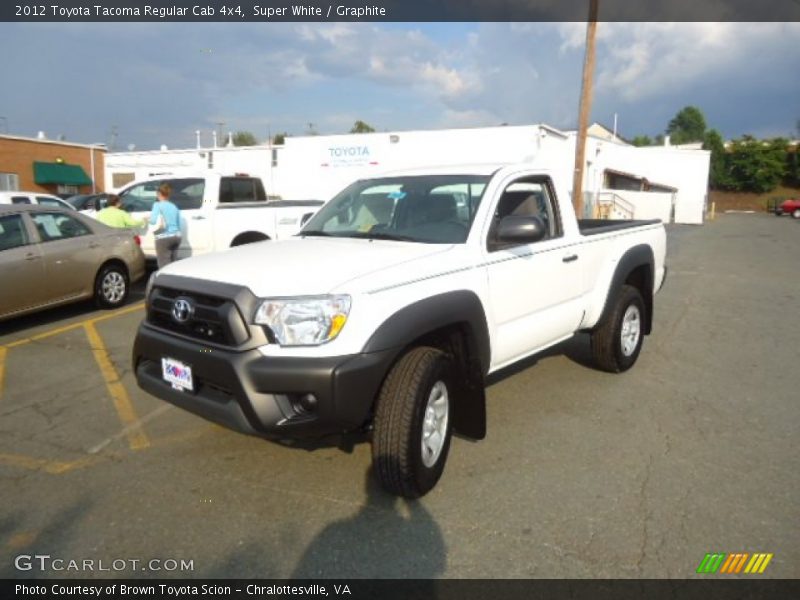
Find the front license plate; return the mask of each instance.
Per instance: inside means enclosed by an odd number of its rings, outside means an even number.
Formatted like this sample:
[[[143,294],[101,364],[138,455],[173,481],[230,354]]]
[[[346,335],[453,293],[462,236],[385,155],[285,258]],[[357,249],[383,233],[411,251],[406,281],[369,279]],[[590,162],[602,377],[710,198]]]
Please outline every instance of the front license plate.
[[[173,388],[180,391],[186,390],[193,391],[193,384],[192,371],[191,367],[177,360],[166,357],[162,359],[162,375],[164,380],[172,385]]]

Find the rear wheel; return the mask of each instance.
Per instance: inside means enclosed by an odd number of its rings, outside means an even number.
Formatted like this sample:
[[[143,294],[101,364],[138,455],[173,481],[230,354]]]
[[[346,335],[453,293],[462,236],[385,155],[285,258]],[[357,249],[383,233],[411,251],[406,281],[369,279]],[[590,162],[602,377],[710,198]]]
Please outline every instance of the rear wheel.
[[[455,388],[452,375],[452,363],[445,353],[433,347],[419,347],[411,350],[400,359],[387,376],[378,398],[372,438],[372,453],[374,470],[382,486],[391,493],[409,498],[418,498],[432,489],[441,477],[449,450],[452,426],[452,395]]]
[[[644,335],[644,320],[645,314],[644,303],[640,292],[635,287],[628,285],[623,285],[616,296],[612,309],[601,324],[591,335],[591,341],[592,353],[595,364],[602,370],[616,373],[628,370],[636,361],[640,352]]]
[[[112,264],[103,267],[98,274],[95,283],[95,301],[98,306],[102,308],[115,308],[124,304],[129,292],[129,279],[127,271],[122,265]]]
[[[800,208],[796,209],[792,212],[792,217],[796,219],[800,219]]]

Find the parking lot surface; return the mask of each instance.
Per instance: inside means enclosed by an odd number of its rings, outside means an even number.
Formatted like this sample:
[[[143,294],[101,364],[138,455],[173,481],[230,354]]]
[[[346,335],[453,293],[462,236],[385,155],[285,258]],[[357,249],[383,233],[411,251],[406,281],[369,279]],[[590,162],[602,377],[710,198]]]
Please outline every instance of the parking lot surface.
[[[0,577],[184,576],[199,577],[441,577],[464,578],[571,577],[692,577],[707,552],[774,554],[762,577],[800,577],[800,462],[797,449],[800,429],[797,352],[800,347],[800,222],[763,215],[724,215],[704,226],[669,228],[669,278],[657,298],[654,329],[635,368],[621,376],[587,368],[587,340],[581,335],[539,357],[491,378],[488,394],[488,437],[478,444],[455,438],[442,481],[427,497],[412,503],[385,495],[369,477],[370,447],[299,449],[231,433],[146,395],[137,388],[130,368],[130,347],[142,313],[142,283],[127,307],[115,312],[96,311],[84,304],[0,323]],[[95,571],[17,570],[14,557],[38,554],[68,560],[129,561],[121,570]],[[191,561],[190,571],[158,569],[149,559]]]

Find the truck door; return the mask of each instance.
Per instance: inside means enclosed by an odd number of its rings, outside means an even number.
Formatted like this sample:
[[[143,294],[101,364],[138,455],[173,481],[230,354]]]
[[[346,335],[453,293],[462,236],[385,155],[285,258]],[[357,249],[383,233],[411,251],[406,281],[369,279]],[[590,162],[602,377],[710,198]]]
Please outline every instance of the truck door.
[[[495,342],[492,360],[494,368],[523,357],[572,334],[578,326],[582,317],[581,300],[582,280],[578,258],[579,251],[575,240],[565,238],[554,188],[549,178],[538,176],[512,179],[506,184],[494,210],[485,246],[490,306],[495,327]],[[545,222],[547,233],[545,238],[535,243],[502,246],[495,243],[494,236],[500,220],[508,215],[525,216],[539,216]]]
[[[178,253],[181,258],[210,251],[212,239],[211,197],[206,199],[206,181],[202,178],[169,178],[161,180],[153,180],[132,185],[119,193],[124,210],[128,210],[136,219],[149,218],[154,204],[157,200],[157,191],[160,184],[165,182],[170,184],[172,191],[170,199],[181,210],[181,232],[182,238]],[[155,258],[155,244],[152,226],[147,225],[141,238],[141,247],[147,257]],[[208,194],[215,194],[217,190],[211,190]]]

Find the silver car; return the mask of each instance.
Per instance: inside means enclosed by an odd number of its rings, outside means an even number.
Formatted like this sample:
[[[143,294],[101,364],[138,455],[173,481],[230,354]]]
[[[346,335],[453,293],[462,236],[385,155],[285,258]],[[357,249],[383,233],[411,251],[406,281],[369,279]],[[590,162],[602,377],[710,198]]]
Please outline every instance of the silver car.
[[[47,308],[93,297],[98,305],[105,308],[114,308],[123,304],[127,298],[131,283],[143,277],[145,272],[145,260],[133,231],[112,228],[72,210],[43,206],[21,205],[0,205],[0,320]]]

